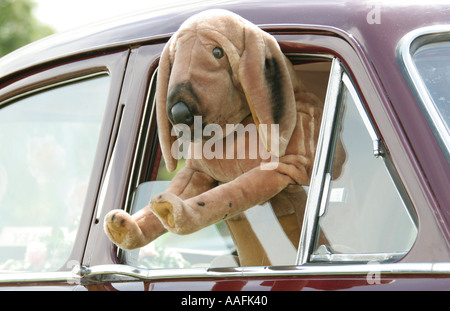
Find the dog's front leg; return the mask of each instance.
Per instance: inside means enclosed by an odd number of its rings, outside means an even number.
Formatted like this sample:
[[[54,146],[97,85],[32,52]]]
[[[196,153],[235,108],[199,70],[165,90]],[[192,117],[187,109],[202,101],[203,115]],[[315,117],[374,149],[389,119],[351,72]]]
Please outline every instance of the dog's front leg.
[[[124,211],[119,209],[110,211],[105,217],[104,230],[107,235],[114,244],[123,249],[129,250],[138,248],[146,245],[167,231],[160,221],[150,209],[148,205],[135,214],[131,215]]]
[[[220,221],[234,216],[253,206],[266,202],[285,188],[290,184],[309,184],[309,178],[305,168],[306,159],[295,155],[290,155],[281,158],[279,163],[270,163],[265,167],[256,167],[232,181],[218,186],[191,198],[183,200],[178,196],[168,192],[156,196],[152,199],[151,208],[169,231],[179,234],[189,234]]]
[[[123,249],[135,249],[146,245],[167,231],[159,219],[153,212],[149,205],[135,214],[131,215],[122,210],[114,210],[106,214],[104,228],[106,233],[111,240],[118,246]],[[184,166],[176,175],[172,180],[167,190],[175,197],[188,198],[194,196],[215,186],[217,182],[207,175]]]

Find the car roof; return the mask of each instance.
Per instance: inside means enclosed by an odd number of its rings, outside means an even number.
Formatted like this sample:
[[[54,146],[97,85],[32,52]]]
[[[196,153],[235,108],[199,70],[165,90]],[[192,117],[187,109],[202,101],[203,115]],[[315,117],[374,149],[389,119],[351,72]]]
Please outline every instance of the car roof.
[[[212,0],[214,1],[196,1],[185,4],[144,11],[137,14],[132,14],[49,36],[19,49],[0,59],[0,81],[22,70],[54,60],[86,52],[108,48],[127,46],[169,37],[189,16],[206,9],[219,8],[231,10],[258,25],[305,25],[333,29],[348,33],[349,37],[353,38],[363,47],[382,43],[386,45],[396,45],[402,36],[412,30],[423,26],[448,23],[449,5],[430,4],[429,0],[426,5],[401,5],[399,0],[386,1],[387,5],[381,5],[382,1],[377,1],[372,4],[357,0],[335,1],[329,0],[307,1],[290,0],[274,1],[250,0],[236,2],[228,0],[224,1]]]

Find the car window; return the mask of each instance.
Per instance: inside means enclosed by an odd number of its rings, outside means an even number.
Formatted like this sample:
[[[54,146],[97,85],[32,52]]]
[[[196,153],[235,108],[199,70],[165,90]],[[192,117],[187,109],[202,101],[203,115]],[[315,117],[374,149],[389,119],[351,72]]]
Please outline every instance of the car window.
[[[325,261],[347,262],[362,261],[382,261],[399,259],[413,246],[417,233],[417,226],[406,195],[396,177],[388,156],[384,151],[382,144],[377,135],[348,76],[344,73],[344,79],[337,103],[337,120],[334,124],[334,147],[328,155],[329,159],[334,156],[329,169],[325,171],[324,184],[317,222],[316,244],[310,261]],[[346,153],[344,162],[337,160],[339,145],[338,140]]]
[[[40,90],[6,103],[0,105],[0,271],[55,271],[62,267],[69,256],[77,233],[96,150],[111,80],[107,74],[101,74],[73,80]]]
[[[450,41],[443,41],[426,44],[417,49],[412,56],[415,64],[432,100],[433,107],[429,107],[436,113],[431,114],[432,120],[437,126],[440,131],[445,131],[445,137],[449,138],[450,134],[450,91],[449,87],[450,83]],[[450,145],[450,140],[445,143]],[[442,124],[442,126],[438,126],[438,124]]]
[[[450,41],[443,42],[431,43],[421,47],[414,53],[413,58],[418,69],[430,93],[442,119],[446,122],[448,130],[450,122],[450,91],[447,86],[450,84],[450,56]]]
[[[263,250],[265,258],[258,265],[265,266],[269,261],[271,265],[294,265],[296,261],[300,232],[294,238],[287,236],[269,201],[264,204],[256,206],[245,211],[240,219],[231,220],[227,222],[222,221],[192,234],[182,235],[167,233],[145,246],[137,250],[128,251],[120,250],[121,262],[136,266],[151,268],[225,267],[233,267],[240,266],[239,256],[229,226],[242,224],[238,222],[245,222],[247,241]],[[291,55],[295,69],[307,88],[313,89],[316,95],[323,100],[325,97],[330,65],[329,59],[318,58],[310,59]],[[163,158],[160,162],[154,162],[158,168],[156,180],[144,182],[137,186],[136,190],[132,195],[133,199],[131,214],[148,205],[151,197],[164,191],[174,174],[167,171]],[[306,193],[307,188],[299,185],[292,185],[290,190],[292,194],[297,193]],[[177,163],[180,170],[184,163],[183,159]],[[298,203],[300,211],[305,207]],[[301,223],[301,218],[294,221]],[[155,175],[152,173],[147,176]]]
[[[428,121],[437,140],[444,152],[448,161],[450,154],[450,112],[449,108],[450,98],[450,93],[448,86],[450,79],[449,73],[450,63],[450,33],[448,25],[435,25],[416,29],[405,35],[399,42],[397,48],[398,59],[406,79],[410,86]]]

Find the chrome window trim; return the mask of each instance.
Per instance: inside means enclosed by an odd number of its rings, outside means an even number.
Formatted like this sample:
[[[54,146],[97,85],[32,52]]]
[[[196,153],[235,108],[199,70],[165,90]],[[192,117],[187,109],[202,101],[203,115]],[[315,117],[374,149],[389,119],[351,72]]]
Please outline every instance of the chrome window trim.
[[[450,161],[450,134],[447,129],[436,108],[426,86],[423,81],[413,60],[413,54],[422,46],[429,43],[443,41],[450,41],[450,25],[435,25],[414,30],[404,36],[399,42],[397,46],[397,59],[405,77],[418,101],[422,106],[429,122],[434,128],[433,130],[436,137],[443,148],[447,152],[446,156]]]
[[[105,70],[100,70],[93,73],[88,73],[83,75],[83,73],[79,76],[65,80],[60,81],[58,82],[50,83],[47,85],[30,90],[11,97],[6,99],[0,103],[0,109],[1,109],[23,98],[31,96],[35,94],[70,84],[101,76],[111,76],[109,72]]]
[[[140,125],[137,141],[137,146],[133,156],[133,160],[131,172],[136,175],[134,178],[130,178],[128,185],[127,194],[125,200],[124,209],[129,213],[133,204],[135,191],[139,185],[138,181],[139,181],[142,174],[143,161],[140,158],[141,152],[147,149],[147,145],[149,144],[149,139],[151,124],[153,117],[156,112],[156,84],[158,68],[151,74],[149,85],[145,100],[143,115],[143,119]],[[148,119],[148,123],[147,127],[143,127],[145,123],[144,119]]]
[[[394,262],[400,259],[405,256],[408,252],[386,253],[359,253],[357,254],[353,253],[347,254],[345,253],[341,254],[337,254],[330,252],[311,253],[311,262],[325,262],[346,263],[369,262]]]
[[[145,269],[122,264],[101,265],[90,267],[75,266],[73,270],[64,272],[12,273],[0,274],[0,284],[14,283],[19,284],[42,282],[61,282],[70,285],[88,284],[102,282],[120,282],[188,279],[201,279],[205,280],[219,278],[267,277],[293,277],[359,275],[363,277],[376,273],[387,275],[436,275],[450,277],[450,263],[379,263],[374,260],[366,264],[356,264],[338,265],[334,264],[316,265],[292,266],[257,267],[221,268],[156,269]]]
[[[332,62],[325,101],[321,127],[318,139],[316,152],[307,200],[297,256],[297,265],[303,265],[307,263],[312,250],[316,227],[317,219],[325,185],[326,169],[326,164],[331,143],[333,126],[336,113],[338,97],[340,93],[343,72],[342,67],[338,59],[334,58]]]
[[[87,281],[91,280],[100,281],[127,281],[135,279],[147,281],[166,279],[179,279],[194,278],[199,279],[220,278],[265,277],[296,276],[300,277],[305,276],[332,275],[360,275],[364,276],[371,273],[377,272],[385,274],[441,274],[450,275],[450,263],[408,263],[382,264],[375,262],[371,262],[367,264],[343,265],[319,265],[297,266],[257,267],[221,268],[216,268],[212,269],[204,268],[174,269],[143,269],[125,265],[102,265],[84,269],[82,274],[78,274],[81,281]],[[76,276],[76,271],[71,274]]]
[[[32,283],[41,282],[65,282],[68,284],[76,284],[76,281],[79,277],[72,271],[66,271],[62,272],[5,272],[7,273],[0,272],[0,284],[9,283],[27,283],[34,282]]]

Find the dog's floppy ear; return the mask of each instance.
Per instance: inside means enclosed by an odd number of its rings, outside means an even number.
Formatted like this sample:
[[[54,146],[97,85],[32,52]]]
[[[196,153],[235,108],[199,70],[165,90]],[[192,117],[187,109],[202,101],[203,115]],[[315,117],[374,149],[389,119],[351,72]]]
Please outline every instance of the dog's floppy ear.
[[[162,152],[168,171],[171,172],[175,170],[177,166],[177,159],[172,154],[171,149],[173,145],[175,151],[179,148],[173,144],[178,144],[176,136],[171,136],[172,126],[168,118],[166,111],[166,107],[168,87],[171,69],[171,59],[170,55],[171,51],[171,44],[176,40],[172,37],[164,48],[160,58],[157,76],[156,101],[156,112],[158,132]]]
[[[256,126],[260,129],[259,124],[267,124],[267,131],[259,131],[260,136],[267,150],[273,155],[281,157],[285,152],[296,123],[296,104],[288,61],[282,52],[275,38],[252,24],[244,25],[245,45],[243,53],[240,60],[239,71],[239,79],[242,87],[247,99]],[[271,140],[271,124],[279,124],[279,138],[274,141]]]

